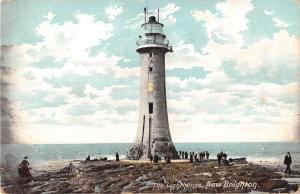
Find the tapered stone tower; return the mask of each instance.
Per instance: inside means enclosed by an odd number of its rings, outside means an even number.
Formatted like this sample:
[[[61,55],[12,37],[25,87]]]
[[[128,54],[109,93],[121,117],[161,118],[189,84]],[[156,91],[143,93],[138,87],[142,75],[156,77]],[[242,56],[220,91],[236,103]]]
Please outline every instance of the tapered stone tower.
[[[162,157],[179,158],[179,157],[172,141],[169,128],[167,106],[166,95],[165,72],[165,54],[168,52],[172,52],[172,47],[170,47],[168,41],[163,33],[163,24],[156,20],[155,16],[150,16],[147,22],[146,11],[145,12],[145,23],[141,25],[143,31],[143,35],[139,36],[139,40],[137,40],[137,45],[138,47],[136,51],[140,54],[140,93],[139,116],[136,139],[134,145],[126,157],[130,159],[135,159],[146,158],[151,155],[157,154]]]

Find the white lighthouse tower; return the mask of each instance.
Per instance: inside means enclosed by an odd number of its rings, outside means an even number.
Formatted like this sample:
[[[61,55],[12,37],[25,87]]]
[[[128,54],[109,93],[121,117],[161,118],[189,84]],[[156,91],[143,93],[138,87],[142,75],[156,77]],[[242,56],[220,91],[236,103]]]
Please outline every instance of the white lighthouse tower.
[[[172,48],[169,44],[169,42],[166,38],[165,34],[163,34],[163,24],[159,22],[159,9],[158,12],[158,22],[154,16],[151,16],[147,19],[146,9],[144,9],[145,15],[145,23],[141,25],[143,35],[139,36],[139,40],[136,42],[138,47],[136,51],[140,54],[140,93],[139,116],[136,139],[134,144],[127,156],[127,158],[134,159],[146,158],[152,155],[156,154],[162,157],[179,158],[179,157],[172,141],[169,128],[167,106],[166,95],[165,72],[165,54],[168,52],[172,52]]]

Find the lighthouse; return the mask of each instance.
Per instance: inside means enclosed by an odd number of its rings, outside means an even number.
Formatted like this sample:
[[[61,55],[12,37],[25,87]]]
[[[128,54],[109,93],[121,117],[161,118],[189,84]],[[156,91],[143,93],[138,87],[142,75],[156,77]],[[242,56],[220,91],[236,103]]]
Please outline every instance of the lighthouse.
[[[140,54],[140,92],[139,115],[136,138],[133,146],[127,155],[127,158],[132,159],[148,158],[152,155],[158,155],[161,157],[167,157],[175,159],[179,158],[171,137],[169,127],[166,96],[165,57],[166,53],[172,52],[172,47],[170,46],[165,34],[163,32],[164,25],[159,22],[159,9],[157,20],[155,16],[150,16],[148,19],[146,8],[144,9],[145,15],[145,22],[141,25],[142,33],[136,43],[137,47],[136,51]]]

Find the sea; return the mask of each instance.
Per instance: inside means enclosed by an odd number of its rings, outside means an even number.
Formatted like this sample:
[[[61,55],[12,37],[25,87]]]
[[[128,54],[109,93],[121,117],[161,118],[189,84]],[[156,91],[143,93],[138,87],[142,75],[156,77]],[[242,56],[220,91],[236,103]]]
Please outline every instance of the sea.
[[[80,160],[84,160],[89,154],[92,160],[93,158],[106,157],[109,159],[114,159],[117,151],[120,155],[120,159],[124,159],[126,154],[133,144],[127,143],[100,143],[98,144],[1,144],[1,165],[8,165],[13,168],[18,165],[25,155],[27,156],[33,173],[45,170],[56,170],[65,166],[71,162],[75,162]],[[283,160],[287,152],[290,152],[293,160],[291,167],[293,169],[300,170],[300,141],[295,142],[255,142],[213,143],[174,143],[177,150],[192,152],[198,153],[202,151],[209,151],[211,160],[212,159],[216,158],[217,153],[223,151],[228,155],[228,158],[239,158],[246,157],[248,162],[275,167],[282,171],[284,168]]]

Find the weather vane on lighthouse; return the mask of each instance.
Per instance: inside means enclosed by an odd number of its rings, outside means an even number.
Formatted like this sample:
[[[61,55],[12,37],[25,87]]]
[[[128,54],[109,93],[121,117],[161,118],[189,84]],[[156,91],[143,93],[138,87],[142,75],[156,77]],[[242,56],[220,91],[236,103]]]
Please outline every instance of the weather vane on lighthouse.
[[[143,35],[140,35],[136,43],[138,47],[136,51],[140,54],[140,93],[139,116],[138,125],[135,143],[127,155],[127,158],[132,159],[137,159],[150,157],[150,155],[157,155],[162,157],[179,158],[176,150],[171,138],[169,127],[166,96],[165,71],[165,54],[168,52],[172,52],[172,48],[169,44],[169,42],[166,38],[165,34],[163,34],[163,24],[159,22],[159,9],[157,13],[158,22],[154,16],[150,16],[147,21],[148,14],[146,9],[144,7],[145,23],[141,25],[143,31]]]

